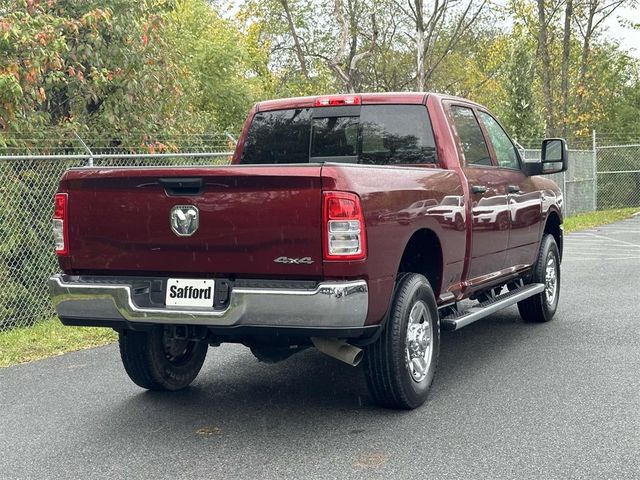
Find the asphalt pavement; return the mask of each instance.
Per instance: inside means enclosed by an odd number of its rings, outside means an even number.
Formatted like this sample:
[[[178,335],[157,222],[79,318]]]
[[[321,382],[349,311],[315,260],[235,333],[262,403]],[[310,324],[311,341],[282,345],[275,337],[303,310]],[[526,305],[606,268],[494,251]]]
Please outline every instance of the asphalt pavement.
[[[360,368],[352,368],[311,350],[274,365],[261,364],[243,347],[230,344],[211,350],[202,372],[189,390],[176,393],[145,392],[130,382],[122,367],[115,344],[0,370],[0,479],[208,479],[485,478],[640,478],[640,216],[619,223],[567,236],[563,263],[560,308],[550,324],[523,324],[515,307],[443,336],[439,370],[428,401],[422,408],[409,412],[386,411],[372,405]]]

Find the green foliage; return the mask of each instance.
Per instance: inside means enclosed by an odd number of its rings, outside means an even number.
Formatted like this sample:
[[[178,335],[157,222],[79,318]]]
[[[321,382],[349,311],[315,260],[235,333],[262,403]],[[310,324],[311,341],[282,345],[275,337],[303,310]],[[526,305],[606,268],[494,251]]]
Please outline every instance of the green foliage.
[[[534,93],[535,61],[534,51],[531,45],[527,44],[526,39],[515,39],[511,44],[504,79],[505,90],[502,120],[509,128],[515,139],[532,139],[542,136],[543,126],[542,120]]]
[[[31,0],[11,3],[0,11],[0,49],[3,53],[0,68],[0,129],[11,138],[11,134],[49,130],[54,126],[57,132],[77,131],[90,136],[138,136],[142,142],[154,136],[238,128],[253,98],[250,82],[245,76],[247,55],[243,38],[231,23],[220,18],[205,0],[145,0],[137,2],[126,0]]]
[[[223,129],[238,130],[251,105],[259,95],[254,82],[246,76],[249,54],[245,39],[231,22],[223,19],[208,4],[201,0],[179,0],[167,19],[167,28],[164,35],[180,74],[184,99],[183,108],[190,108],[192,128],[209,129],[213,126]]]
[[[604,120],[597,123],[594,127],[597,131],[615,132],[614,140],[618,143],[638,143],[640,135],[640,65],[624,55],[620,55],[619,60],[614,63],[615,69],[615,76],[603,80],[609,83],[610,93],[607,100],[602,104]]]

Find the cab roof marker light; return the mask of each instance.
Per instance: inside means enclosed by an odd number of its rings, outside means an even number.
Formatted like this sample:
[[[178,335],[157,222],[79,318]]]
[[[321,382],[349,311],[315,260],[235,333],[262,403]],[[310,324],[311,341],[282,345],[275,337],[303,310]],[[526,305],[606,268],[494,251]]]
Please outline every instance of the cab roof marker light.
[[[356,95],[342,95],[338,96],[334,96],[320,97],[316,98],[314,105],[315,107],[334,106],[352,106],[361,104],[361,100],[360,96]]]

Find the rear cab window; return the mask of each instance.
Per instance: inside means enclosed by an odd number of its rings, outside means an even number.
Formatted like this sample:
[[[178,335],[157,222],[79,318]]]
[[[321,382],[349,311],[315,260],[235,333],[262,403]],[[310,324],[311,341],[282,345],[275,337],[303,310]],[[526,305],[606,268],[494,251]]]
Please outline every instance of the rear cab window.
[[[256,114],[249,128],[240,163],[245,164],[268,164],[334,162],[383,165],[406,164],[435,164],[437,160],[433,131],[425,105],[364,105],[360,106],[321,107],[260,112]]]

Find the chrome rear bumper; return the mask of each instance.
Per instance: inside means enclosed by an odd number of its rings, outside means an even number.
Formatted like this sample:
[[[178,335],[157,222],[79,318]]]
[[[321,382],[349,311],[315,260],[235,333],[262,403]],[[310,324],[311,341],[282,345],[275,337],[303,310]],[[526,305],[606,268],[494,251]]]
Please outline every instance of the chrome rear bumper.
[[[133,300],[131,285],[119,284],[92,283],[65,275],[53,275],[48,283],[53,304],[60,318],[69,320],[80,319],[89,324],[93,321],[98,325],[105,321],[120,321],[155,324],[182,324],[223,327],[240,326],[263,326],[317,328],[358,328],[364,325],[368,310],[368,284],[363,280],[344,282],[321,282],[313,289],[232,288],[228,306],[222,310],[193,308],[187,309],[140,307]]]

